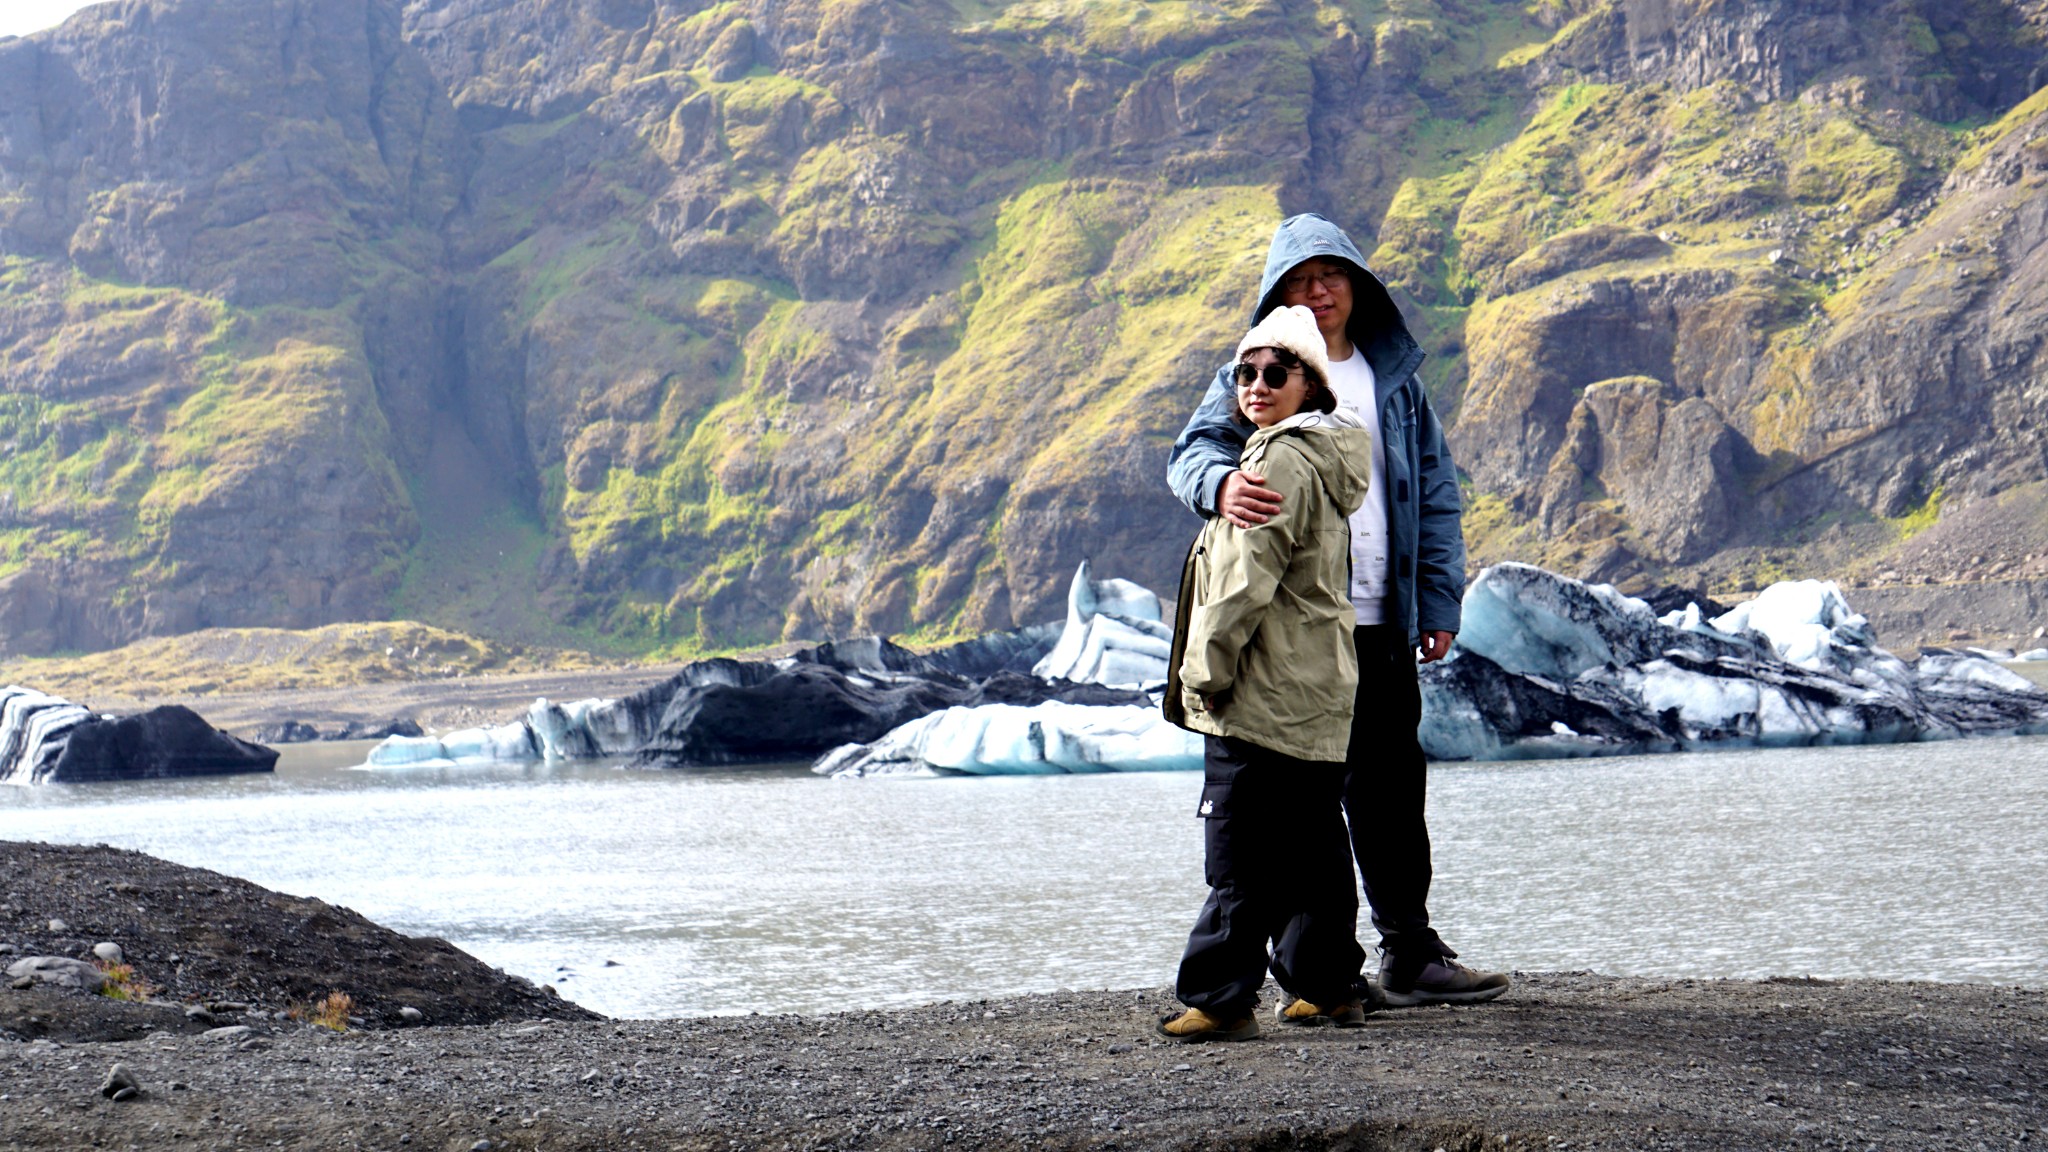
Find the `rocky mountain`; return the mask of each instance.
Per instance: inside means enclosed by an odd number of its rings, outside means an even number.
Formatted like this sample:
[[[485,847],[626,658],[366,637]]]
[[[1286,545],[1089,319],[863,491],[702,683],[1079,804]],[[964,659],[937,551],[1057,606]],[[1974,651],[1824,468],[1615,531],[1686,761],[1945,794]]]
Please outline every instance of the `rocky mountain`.
[[[1161,483],[1166,446],[1247,319],[1265,242],[1280,215],[1313,208],[1352,228],[1434,354],[1426,370],[1467,475],[1474,560],[1529,559],[1595,578],[1737,586],[1778,575],[1862,574],[1891,581],[2048,573],[2041,341],[2048,274],[2048,4],[2040,0],[1130,0],[411,0],[115,0],[0,48],[0,652],[78,651],[221,624],[293,626],[404,616],[501,636],[624,650],[715,648],[870,630],[937,636],[1052,618],[1076,563],[1167,588],[1195,525]]]

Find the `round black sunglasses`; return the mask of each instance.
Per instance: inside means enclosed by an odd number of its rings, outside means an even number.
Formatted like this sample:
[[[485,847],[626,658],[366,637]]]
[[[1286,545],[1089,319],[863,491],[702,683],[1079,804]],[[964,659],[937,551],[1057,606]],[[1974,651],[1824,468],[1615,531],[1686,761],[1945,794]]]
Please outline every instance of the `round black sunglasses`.
[[[1235,367],[1235,381],[1239,388],[1249,387],[1255,379],[1263,379],[1267,388],[1275,392],[1284,388],[1292,375],[1301,369],[1297,367],[1291,368],[1279,363],[1269,363],[1262,368],[1246,362],[1239,362]]]

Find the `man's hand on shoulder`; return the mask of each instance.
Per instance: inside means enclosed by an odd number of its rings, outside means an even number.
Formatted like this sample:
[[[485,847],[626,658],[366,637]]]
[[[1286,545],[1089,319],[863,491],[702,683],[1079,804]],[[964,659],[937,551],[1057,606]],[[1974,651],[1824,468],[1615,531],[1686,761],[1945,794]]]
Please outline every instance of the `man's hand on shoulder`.
[[[1430,663],[1443,658],[1448,653],[1456,634],[1446,631],[1434,630],[1423,632],[1420,659],[1422,663]]]
[[[1240,529],[1250,529],[1266,523],[1279,512],[1284,498],[1282,493],[1264,487],[1266,476],[1241,470],[1229,472],[1219,486],[1216,502],[1217,512]]]

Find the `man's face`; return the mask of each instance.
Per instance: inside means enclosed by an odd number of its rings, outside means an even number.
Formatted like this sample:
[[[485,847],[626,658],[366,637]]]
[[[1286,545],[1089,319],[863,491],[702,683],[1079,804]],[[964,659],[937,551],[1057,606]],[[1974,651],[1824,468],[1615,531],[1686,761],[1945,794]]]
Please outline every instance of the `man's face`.
[[[1313,311],[1319,329],[1327,340],[1343,334],[1354,304],[1348,265],[1340,261],[1311,258],[1293,267],[1279,281],[1278,304],[1285,306],[1305,306]]]

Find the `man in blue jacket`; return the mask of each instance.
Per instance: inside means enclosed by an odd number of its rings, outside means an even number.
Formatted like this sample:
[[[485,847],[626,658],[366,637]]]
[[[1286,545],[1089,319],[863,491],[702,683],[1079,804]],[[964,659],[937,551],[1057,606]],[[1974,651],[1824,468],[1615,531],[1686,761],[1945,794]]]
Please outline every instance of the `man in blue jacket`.
[[[1334,392],[1365,419],[1373,437],[1373,471],[1366,503],[1352,518],[1352,600],[1358,616],[1355,638],[1360,670],[1344,800],[1356,859],[1381,943],[1379,997],[1390,1006],[1489,1000],[1508,989],[1508,977],[1460,965],[1429,924],[1426,901],[1431,875],[1430,845],[1424,816],[1426,767],[1417,738],[1421,706],[1416,662],[1442,659],[1459,627],[1465,572],[1457,475],[1437,418],[1416,375],[1424,355],[1381,282],[1367,270],[1362,254],[1339,227],[1317,214],[1300,214],[1280,223],[1269,249],[1253,323],[1277,306],[1310,307],[1326,342]],[[1280,508],[1281,494],[1262,486],[1265,478],[1237,467],[1247,434],[1234,423],[1233,363],[1222,366],[1173,449],[1168,480],[1180,500],[1201,516],[1223,515],[1244,529],[1264,523]],[[1297,1019],[1314,1013],[1314,1005],[1282,1008]]]

